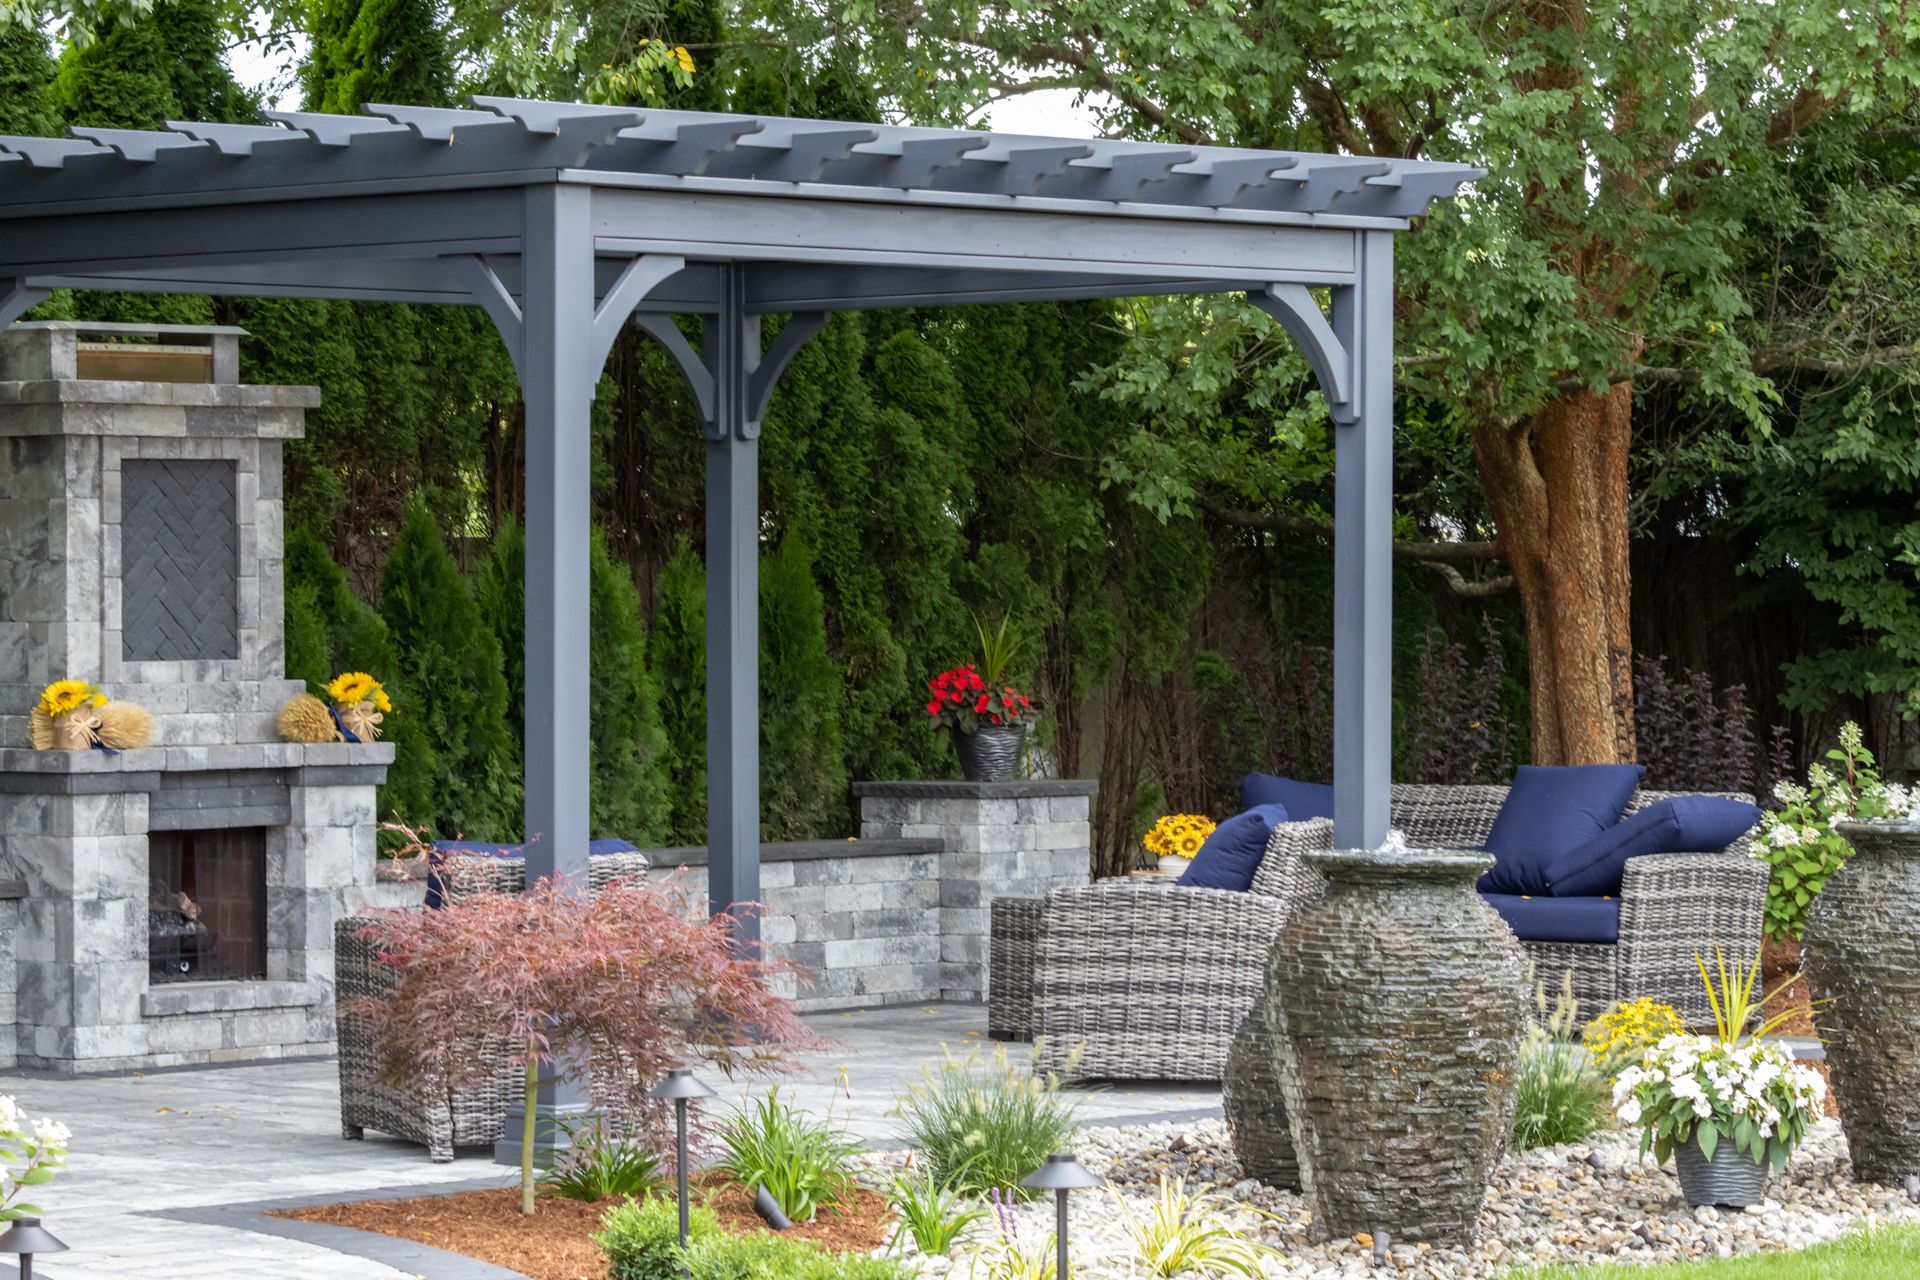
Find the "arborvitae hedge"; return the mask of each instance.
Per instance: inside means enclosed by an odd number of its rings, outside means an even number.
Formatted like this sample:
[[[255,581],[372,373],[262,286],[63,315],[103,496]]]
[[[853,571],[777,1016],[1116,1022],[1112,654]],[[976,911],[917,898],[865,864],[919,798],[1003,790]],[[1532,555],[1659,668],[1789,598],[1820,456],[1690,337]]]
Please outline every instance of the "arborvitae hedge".
[[[591,738],[590,827],[593,837],[625,838],[644,847],[664,843],[672,830],[672,785],[654,675],[650,667],[641,600],[629,573],[608,552],[602,530],[593,530],[590,590],[591,628]],[[492,624],[503,654],[511,724],[516,738],[523,733],[524,665],[524,533],[517,521],[505,520],[477,574],[476,593],[481,612]]]
[[[60,120],[53,106],[51,90],[56,68],[50,55],[44,34],[29,23],[16,20],[0,30],[0,133],[19,136],[51,136],[60,132]]]
[[[667,737],[673,842],[704,844],[706,836],[706,766],[705,593],[703,561],[684,539],[661,571],[656,586],[655,614],[649,651]]]
[[[811,555],[800,538],[790,533],[760,565],[760,691],[762,839],[772,841],[810,839],[834,829],[844,811],[847,779],[840,723],[842,674],[828,651],[823,598],[813,576]]]
[[[521,840],[519,745],[508,724],[508,696],[500,645],[488,620],[482,618],[469,587],[430,514],[417,503],[408,512],[381,577],[381,613],[391,633],[397,669],[409,703],[407,713],[417,718],[424,731],[426,766],[396,769],[383,796],[383,804],[418,822],[433,813],[437,835],[500,840]]]

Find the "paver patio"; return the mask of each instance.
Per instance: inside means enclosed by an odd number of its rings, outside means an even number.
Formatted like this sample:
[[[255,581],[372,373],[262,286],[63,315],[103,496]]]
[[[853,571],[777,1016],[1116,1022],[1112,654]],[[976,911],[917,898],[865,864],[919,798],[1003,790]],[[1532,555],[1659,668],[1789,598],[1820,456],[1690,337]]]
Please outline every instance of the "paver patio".
[[[308,1243],[167,1216],[176,1212],[230,1204],[484,1180],[511,1181],[515,1173],[492,1163],[489,1152],[465,1151],[452,1164],[434,1165],[421,1148],[372,1134],[362,1143],[339,1138],[337,1070],[331,1059],[307,1058],[282,1062],[84,1078],[0,1072],[0,1091],[16,1094],[30,1111],[67,1120],[75,1134],[72,1164],[44,1199],[49,1225],[73,1250],[36,1269],[59,1280],[172,1280],[177,1277],[242,1276],[266,1280],[390,1280],[410,1272]],[[826,1112],[863,1140],[878,1144],[892,1140],[895,1123],[888,1114],[899,1094],[947,1044],[958,1050],[985,1042],[985,1009],[969,1005],[937,1005],[815,1015],[809,1024],[836,1042],[832,1050],[807,1057],[803,1072],[782,1087],[793,1103]],[[1208,1086],[1121,1086],[1079,1094],[1086,1121],[1097,1126],[1219,1112],[1219,1093]],[[748,1088],[716,1082],[730,1098],[746,1095]]]

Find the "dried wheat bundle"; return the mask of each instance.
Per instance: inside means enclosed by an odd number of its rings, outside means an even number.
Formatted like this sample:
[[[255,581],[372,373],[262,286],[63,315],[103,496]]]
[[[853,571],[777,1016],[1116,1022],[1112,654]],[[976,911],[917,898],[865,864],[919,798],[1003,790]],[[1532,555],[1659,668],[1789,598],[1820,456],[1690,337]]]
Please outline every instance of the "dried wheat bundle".
[[[112,750],[135,750],[151,745],[155,736],[155,724],[153,716],[145,708],[129,703],[110,702],[97,709],[97,736],[102,745]]]
[[[322,743],[342,741],[342,737],[325,703],[313,695],[304,693],[295,696],[283,708],[278,717],[278,727],[281,737],[286,741],[296,743]]]

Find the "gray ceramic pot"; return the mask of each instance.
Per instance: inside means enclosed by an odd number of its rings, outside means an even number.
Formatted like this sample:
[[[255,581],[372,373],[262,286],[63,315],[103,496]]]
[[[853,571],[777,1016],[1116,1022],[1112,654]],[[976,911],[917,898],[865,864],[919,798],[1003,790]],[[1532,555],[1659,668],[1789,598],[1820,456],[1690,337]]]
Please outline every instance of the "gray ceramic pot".
[[[952,732],[964,779],[971,782],[1007,781],[1016,778],[1018,774],[1026,729],[1024,725],[1008,726],[983,725],[970,735],[956,727]]]
[[[1855,855],[1830,878],[1810,906],[1803,944],[1805,970],[1831,1075],[1856,1179],[1899,1187],[1920,1170],[1920,820],[1841,822],[1836,829],[1855,846]]]
[[[1711,1160],[1704,1156],[1696,1140],[1691,1140],[1684,1145],[1675,1147],[1673,1153],[1677,1176],[1688,1204],[1695,1207],[1707,1206],[1743,1208],[1762,1201],[1769,1171],[1765,1163],[1756,1161],[1730,1141],[1719,1142]]]
[[[1276,1031],[1278,1076],[1314,1227],[1322,1238],[1385,1230],[1396,1240],[1465,1243],[1473,1240],[1489,1177],[1510,1137],[1515,1111],[1518,1054],[1526,1004],[1524,958],[1511,933],[1474,890],[1475,882],[1493,863],[1486,854],[1449,851],[1307,853],[1305,860],[1328,879],[1326,897],[1295,915],[1270,954],[1265,1000]]]

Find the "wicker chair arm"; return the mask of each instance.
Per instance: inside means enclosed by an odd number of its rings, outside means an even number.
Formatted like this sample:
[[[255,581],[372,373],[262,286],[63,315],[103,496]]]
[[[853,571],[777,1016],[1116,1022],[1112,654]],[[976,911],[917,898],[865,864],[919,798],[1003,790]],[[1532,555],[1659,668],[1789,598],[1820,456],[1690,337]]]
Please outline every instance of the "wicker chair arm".
[[[1719,852],[1654,854],[1628,859],[1623,876],[1619,930],[1619,997],[1625,1000],[1652,993],[1677,993],[1676,1006],[1691,1023],[1711,1021],[1711,1011],[1698,979],[1695,956],[1712,961],[1716,947],[1731,965],[1750,966],[1760,950],[1770,870],[1764,863],[1736,851],[1738,846]]]
[[[1048,896],[1035,973],[1037,1059],[1045,1070],[1069,1070],[1078,1077],[1185,1079],[1217,1079],[1231,1037],[1264,984],[1265,957],[1289,917],[1286,903],[1258,894],[1178,886],[1163,881],[1135,880],[1053,890]]]

